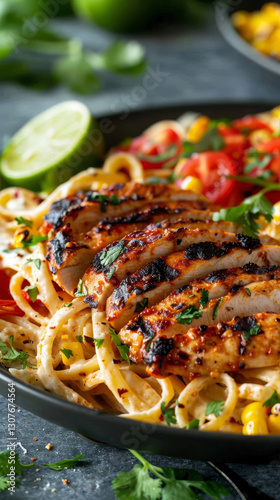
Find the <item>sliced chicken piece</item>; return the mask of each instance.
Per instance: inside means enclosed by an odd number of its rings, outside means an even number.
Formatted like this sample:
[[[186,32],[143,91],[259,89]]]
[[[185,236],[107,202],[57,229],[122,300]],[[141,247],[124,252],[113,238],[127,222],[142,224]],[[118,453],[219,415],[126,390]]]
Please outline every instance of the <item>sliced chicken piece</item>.
[[[236,315],[241,317],[256,314],[260,312],[267,312],[280,313],[280,280],[275,280],[251,283],[243,287],[237,292],[230,292],[219,299],[213,299],[202,309],[185,307],[181,312],[176,311],[170,318],[166,315],[151,317],[152,310],[147,310],[147,317],[144,313],[136,320],[122,329],[119,334],[122,343],[130,345],[129,357],[134,361],[139,362],[144,361],[149,367],[149,373],[155,376],[166,375],[170,373],[163,368],[165,357],[182,338],[187,334],[191,337],[193,331],[198,331],[202,337],[210,326],[218,323],[230,321]],[[189,376],[189,372],[180,368],[180,363],[173,373]],[[197,354],[203,353],[203,345],[201,350]],[[187,352],[184,361],[188,360]],[[255,335],[253,329],[250,335]],[[212,345],[216,345],[215,338]],[[248,335],[245,333],[245,340]],[[244,326],[244,331],[248,330]],[[264,366],[260,363],[259,367]]]
[[[105,308],[106,300],[119,285],[122,280],[147,264],[156,261],[155,266],[159,262],[159,266],[163,274],[168,281],[173,281],[178,274],[178,271],[164,265],[164,261],[159,258],[165,256],[181,248],[196,246],[200,247],[201,242],[208,242],[208,245],[215,245],[210,242],[224,241],[224,246],[227,242],[234,246],[241,246],[241,240],[245,238],[249,243],[259,247],[261,242],[257,239],[247,238],[242,236],[217,230],[213,231],[206,229],[191,229],[181,228],[173,230],[169,228],[165,229],[159,228],[154,225],[150,225],[143,231],[137,231],[130,234],[121,240],[108,246],[101,252],[96,255],[91,265],[84,275],[83,282],[92,298],[92,299],[101,309]],[[184,261],[183,253],[180,259]],[[220,251],[225,253],[225,249]]]
[[[216,376],[220,373],[240,371],[246,369],[271,367],[280,364],[280,314],[263,312],[243,317],[238,316],[228,322],[220,322],[214,326],[191,328],[186,332],[169,339],[162,337],[152,342],[148,353],[144,353],[145,361],[149,366],[147,371],[154,376],[161,377],[170,374],[175,374],[191,379],[198,376]]]
[[[49,263],[50,271],[55,275],[54,277],[58,284],[69,293],[73,293],[79,280],[89,266],[95,255],[103,249],[106,244],[115,241],[129,233],[129,227],[132,227],[132,231],[137,230],[137,223],[117,225],[114,231],[107,229],[105,235],[100,228],[100,224],[94,228],[90,233],[80,235],[75,243],[71,229],[67,226],[56,234],[55,238],[50,241],[47,245],[47,253],[46,258]],[[157,223],[156,227],[163,229],[178,229],[182,227],[193,229],[200,228],[206,228],[212,230],[218,229],[230,232],[236,232],[237,228],[235,224],[231,222],[225,221],[218,223],[206,219],[204,211],[197,211],[196,215],[201,217],[203,221],[190,219],[166,220]],[[146,228],[148,223],[138,223],[139,230]],[[188,210],[185,213],[193,215],[193,212]],[[173,217],[177,216],[173,212]]]
[[[130,320],[137,315],[138,303],[147,304],[151,307],[178,288],[189,284],[191,280],[205,276],[205,272],[212,272],[231,267],[241,267],[251,262],[261,266],[272,265],[280,263],[280,246],[260,246],[259,240],[237,234],[235,241],[229,242],[224,241],[215,243],[201,240],[201,244],[192,244],[187,250],[181,251],[159,258],[122,281],[107,300],[106,311],[108,319],[113,327],[118,330]]]
[[[212,206],[210,202],[203,195],[198,195],[191,191],[180,190],[174,186],[170,186],[158,184],[145,184],[130,182],[131,183],[110,186],[97,192],[90,191],[71,196],[53,203],[49,211],[44,217],[45,223],[42,229],[42,233],[47,233],[51,230],[55,231],[61,228],[67,224],[70,224],[72,231],[76,234],[87,232],[103,218],[105,213],[107,217],[114,217],[121,216],[129,212],[134,211],[150,203],[155,203],[173,201],[184,201],[194,203],[196,208],[202,210]]]

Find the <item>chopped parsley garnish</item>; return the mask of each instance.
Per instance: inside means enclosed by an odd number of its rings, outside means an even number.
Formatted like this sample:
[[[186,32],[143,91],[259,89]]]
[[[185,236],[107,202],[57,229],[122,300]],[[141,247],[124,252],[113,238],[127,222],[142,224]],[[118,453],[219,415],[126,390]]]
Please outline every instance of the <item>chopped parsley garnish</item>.
[[[203,313],[202,312],[201,310],[192,305],[176,315],[176,321],[181,324],[191,324],[192,321],[201,317]]]
[[[189,429],[198,429],[199,427],[199,419],[194,419],[190,421],[189,424]]]
[[[222,414],[224,406],[224,402],[222,401],[212,401],[207,404],[207,405],[205,413],[205,417],[213,413],[216,418],[218,417]]]
[[[117,205],[118,205],[122,202],[121,201],[117,195],[115,194],[109,199],[109,203],[114,206]]]
[[[144,297],[141,301],[137,302],[135,309],[135,312],[138,313],[142,312],[147,306],[148,308],[148,298]]]
[[[251,292],[249,288],[245,288],[245,290],[248,296],[251,296]]]
[[[117,195],[115,194],[110,198],[106,195],[105,195],[98,193],[92,193],[91,196],[91,200],[94,201],[99,201],[100,203],[100,209],[102,213],[105,213],[106,211],[106,203],[108,203],[112,205],[117,205],[121,203],[121,201]]]
[[[202,138],[200,142],[196,143],[192,143],[186,140],[183,144],[184,152],[182,156],[189,157],[194,153],[198,153],[206,151],[212,151],[210,150],[216,151],[221,150],[225,144],[223,139],[219,133],[217,127],[213,126],[208,130]]]
[[[72,350],[64,348],[63,348],[59,350],[63,353],[61,354],[64,354],[67,359],[70,359],[71,356],[73,356],[73,354]]]
[[[142,154],[138,155],[138,159],[142,161],[147,161],[150,163],[157,163],[165,161],[170,160],[170,158],[176,154],[177,150],[177,146],[175,145],[171,145],[168,149],[168,150],[161,154],[157,155],[146,155]]]
[[[164,400],[161,404],[161,411],[165,421],[168,425],[169,426],[172,424],[176,424],[177,422],[175,415],[175,410],[174,406],[173,408],[166,406]]]
[[[64,307],[68,307],[72,306],[72,302],[64,304]]]
[[[108,273],[107,272],[106,276],[109,281],[113,276],[115,271],[115,266],[111,266]]]
[[[34,263],[35,267],[39,270],[40,270],[41,264],[41,260],[37,258],[38,259],[32,259],[30,258],[26,260],[26,264],[30,263]]]
[[[76,338],[78,342],[83,343],[83,336],[81,335],[76,335]]]
[[[254,160],[246,164],[244,168],[244,172],[247,173],[251,172],[254,168],[264,169],[269,164],[271,160],[274,156],[275,155],[263,152],[259,152],[255,150],[252,150],[246,157]]]
[[[26,291],[28,295],[33,303],[35,302],[39,293],[39,291],[37,287],[35,286],[26,286],[24,289],[25,293]]]
[[[16,221],[18,225],[24,224],[27,227],[32,228],[33,224],[33,221],[28,220],[23,218],[24,217],[15,217],[15,221]]]
[[[0,339],[0,344],[1,360],[7,361],[10,362],[17,361],[21,361],[22,363],[22,368],[25,369],[30,364],[27,361],[29,354],[25,352],[21,352],[16,350],[13,346],[13,342],[14,340],[13,336],[9,336],[9,341],[10,347],[7,346],[6,343],[1,340]]]
[[[224,298],[220,298],[216,304],[213,310],[212,320],[213,319],[214,320],[216,319],[218,315],[218,311],[220,306],[223,299]]]
[[[88,291],[87,288],[83,282],[81,278],[78,283],[77,292],[76,290],[75,296],[78,297],[84,297],[88,295]]]
[[[209,294],[208,290],[204,289],[202,289],[201,292],[201,297],[199,301],[199,304],[204,308],[207,304],[209,300]]]
[[[110,265],[115,262],[120,255],[124,252],[125,248],[125,241],[121,241],[112,247],[107,251],[103,251],[100,255],[100,259],[101,265],[105,267]]]
[[[43,242],[47,240],[48,238],[48,236],[34,235],[32,235],[30,240],[24,241],[23,243],[23,247],[21,248],[27,248],[33,246],[34,246],[40,242]]]
[[[275,404],[279,404],[280,402],[280,397],[278,395],[277,391],[275,390],[271,396],[263,403],[263,406],[266,406],[272,408]]]
[[[261,226],[257,221],[261,215],[269,222],[273,219],[273,206],[264,195],[264,189],[257,194],[247,198],[238,206],[220,210],[220,211],[213,214],[213,221],[228,220],[234,222],[240,226],[241,226],[245,235],[254,237],[258,235],[258,232]]]
[[[145,349],[147,353],[148,352],[149,352],[150,347],[153,339],[151,336],[147,341]]]
[[[254,336],[260,333],[260,324],[257,324],[256,326],[252,328],[248,331],[242,331],[242,334],[245,340],[248,341],[249,341],[251,336]]]
[[[102,345],[104,341],[104,339],[100,339],[94,338],[96,339],[93,339],[94,344],[96,348],[100,348],[101,344]]]
[[[181,469],[163,468],[153,465],[146,460],[136,451],[130,450],[130,452],[142,463],[134,466],[132,470],[127,472],[120,472],[112,482],[112,487],[117,498],[123,500],[180,500],[189,500],[202,499],[198,492],[204,493],[213,499],[222,500],[223,496],[229,495],[229,491],[220,483],[213,481],[205,481],[202,475],[191,469]]]
[[[125,345],[122,344],[121,341],[115,331],[109,326],[109,333],[111,336],[116,346],[119,351],[122,358],[129,363],[130,363],[130,360],[128,354],[129,350],[129,346]]]
[[[72,459],[65,459],[61,461],[55,463],[47,464],[41,464],[42,466],[46,466],[54,470],[60,471],[61,470],[68,469],[77,465],[77,464],[81,459],[85,457],[85,454],[84,454],[76,456]]]

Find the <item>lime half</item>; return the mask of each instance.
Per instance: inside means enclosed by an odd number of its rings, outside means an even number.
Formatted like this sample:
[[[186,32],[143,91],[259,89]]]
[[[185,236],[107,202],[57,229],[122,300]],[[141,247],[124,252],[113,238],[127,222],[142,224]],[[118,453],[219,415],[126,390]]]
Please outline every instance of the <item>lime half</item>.
[[[67,101],[54,106],[32,119],[25,125],[12,137],[1,158],[1,174],[8,184],[23,187],[37,191],[49,191],[66,181],[74,174],[90,166],[95,166],[99,164],[103,146],[102,137],[97,125],[88,108],[82,103],[75,101]]]

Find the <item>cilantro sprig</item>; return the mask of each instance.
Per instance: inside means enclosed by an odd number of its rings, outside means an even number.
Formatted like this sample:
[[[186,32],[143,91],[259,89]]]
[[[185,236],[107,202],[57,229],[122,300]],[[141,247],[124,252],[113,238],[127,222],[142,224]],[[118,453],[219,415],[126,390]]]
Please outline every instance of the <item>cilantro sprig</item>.
[[[28,220],[20,216],[21,217],[15,217],[15,220],[19,226],[20,225],[22,224],[25,225],[27,227],[32,228],[33,224],[33,221]]]
[[[205,481],[202,475],[191,469],[183,469],[161,468],[150,463],[136,451],[130,450],[131,453],[138,459],[141,464],[135,465],[131,471],[125,472],[120,472],[112,482],[112,487],[117,498],[123,500],[166,500],[181,499],[192,500],[201,498],[199,492],[206,494],[212,499],[221,500],[225,496],[229,496],[229,491],[224,486],[217,482],[213,481]]]
[[[8,475],[11,471],[11,465],[9,464],[10,456],[10,450],[5,450],[0,453],[0,491],[8,490],[10,486],[10,479]],[[15,467],[15,486],[18,487],[20,483],[17,476],[21,475],[24,471],[34,466],[34,464],[22,464],[20,461],[19,454],[15,453],[13,460],[14,460],[13,467]]]
[[[161,404],[161,411],[165,421],[168,425],[169,426],[172,424],[176,424],[177,422],[175,414],[175,407],[171,407],[170,405],[166,405],[164,401]]]
[[[65,459],[61,461],[55,463],[45,464],[41,464],[41,466],[49,467],[51,469],[58,471],[68,469],[76,466],[79,461],[86,456],[84,455],[86,454],[81,454],[83,455],[79,455],[71,459]]]
[[[191,324],[192,321],[201,317],[203,313],[202,312],[201,310],[192,305],[176,315],[176,321],[181,324]]]
[[[208,403],[205,412],[205,416],[207,416],[213,414],[217,418],[222,414],[224,406],[224,402],[222,401],[216,400],[218,401],[212,401]]]
[[[0,344],[1,360],[9,362],[17,361],[21,361],[22,363],[22,367],[24,370],[27,366],[33,369],[35,365],[33,365],[27,362],[27,360],[29,356],[30,355],[26,352],[17,351],[13,346],[13,342],[14,340],[13,336],[9,336],[9,341],[10,347],[6,345],[6,343],[1,340],[0,339]]]
[[[127,345],[122,344],[120,339],[114,330],[110,326],[109,329],[109,333],[113,340],[122,358],[129,363],[130,363],[130,360],[128,354],[129,350],[129,346]]]

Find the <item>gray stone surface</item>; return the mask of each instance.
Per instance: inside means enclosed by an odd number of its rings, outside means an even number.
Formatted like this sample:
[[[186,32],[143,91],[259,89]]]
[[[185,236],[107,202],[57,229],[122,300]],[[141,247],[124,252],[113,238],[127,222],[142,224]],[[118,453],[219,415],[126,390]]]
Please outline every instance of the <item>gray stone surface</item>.
[[[0,84],[0,137],[8,136],[15,132],[18,127],[35,114],[60,101],[77,98],[86,103],[95,115],[105,115],[128,107],[131,110],[156,106],[180,103],[190,104],[208,102],[265,102],[269,104],[280,103],[280,92],[279,77],[263,70],[237,53],[225,43],[217,31],[211,17],[207,26],[199,30],[190,29],[170,30],[164,33],[155,33],[137,36],[147,50],[150,72],[157,71],[164,73],[154,90],[145,91],[143,75],[136,78],[102,75],[103,87],[102,92],[87,97],[76,96],[62,88],[57,88],[44,92],[36,92],[11,84]],[[51,498],[83,499],[109,500],[115,498],[109,485],[119,470],[129,470],[136,462],[129,452],[113,448],[96,445],[69,431],[41,419],[20,408],[16,414],[16,433],[18,440],[27,451],[26,456],[18,446],[23,462],[30,463],[31,456],[36,458],[35,467],[22,476],[21,486],[13,496],[14,499],[44,500]],[[279,489],[279,465],[271,464],[267,466],[255,466],[233,465],[232,467],[246,479],[276,500],[280,498]],[[53,23],[67,33],[82,39],[90,48],[104,49],[116,36],[72,20],[63,21]],[[208,466],[202,463],[157,456],[150,457],[155,464],[159,465],[183,467],[193,467],[212,479],[218,479]],[[70,458],[82,453],[86,454],[86,464],[63,472],[55,472],[38,465],[43,462],[53,462],[66,458]],[[0,396],[0,450],[7,449],[7,401]],[[6,492],[0,494],[3,500],[10,498],[10,494]],[[45,445],[50,442],[54,448],[50,451],[45,450]],[[71,482],[67,487],[61,481],[65,478]],[[235,500],[237,496],[233,492],[231,498]],[[51,493],[52,488],[56,489],[56,493]]]

